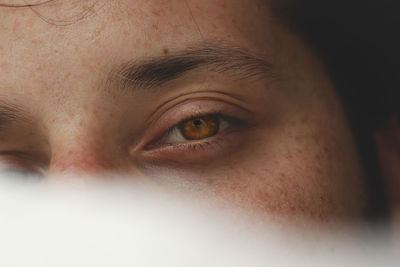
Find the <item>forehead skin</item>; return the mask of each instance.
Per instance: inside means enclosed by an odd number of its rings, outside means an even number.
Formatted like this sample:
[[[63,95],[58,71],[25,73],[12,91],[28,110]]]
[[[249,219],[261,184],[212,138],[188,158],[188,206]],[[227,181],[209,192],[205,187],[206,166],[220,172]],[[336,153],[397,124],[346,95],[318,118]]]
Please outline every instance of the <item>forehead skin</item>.
[[[362,216],[364,208],[364,187],[353,140],[341,108],[330,83],[319,62],[298,37],[285,30],[271,15],[267,5],[261,1],[219,0],[137,0],[101,1],[57,1],[41,6],[30,8],[0,8],[0,98],[19,106],[26,114],[30,114],[36,126],[33,134],[40,134],[47,152],[51,154],[51,170],[101,168],[106,169],[129,168],[126,162],[117,162],[118,153],[111,149],[115,135],[120,132],[125,103],[122,94],[105,90],[106,76],[112,68],[129,60],[163,55],[190,48],[201,42],[223,43],[241,47],[271,63],[278,74],[277,82],[262,86],[270,88],[251,100],[254,106],[265,106],[275,126],[269,128],[264,125],[254,132],[254,138],[248,146],[218,167],[212,168],[214,175],[221,179],[212,185],[212,189],[231,200],[265,211],[289,215],[303,215],[321,219]],[[145,107],[160,104],[156,98],[141,96],[147,99],[138,103],[132,98],[129,105],[151,112]],[[252,84],[241,81],[243,95],[251,97],[253,93],[247,88],[268,82],[256,81]]]

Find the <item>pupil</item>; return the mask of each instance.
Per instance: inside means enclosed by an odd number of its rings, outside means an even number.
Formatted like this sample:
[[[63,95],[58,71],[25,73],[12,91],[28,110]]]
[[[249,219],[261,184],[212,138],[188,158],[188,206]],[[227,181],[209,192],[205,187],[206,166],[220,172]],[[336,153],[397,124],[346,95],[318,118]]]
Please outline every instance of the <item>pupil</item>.
[[[195,126],[198,128],[200,128],[203,124],[204,123],[200,120],[196,120],[192,123],[194,123],[194,127]]]

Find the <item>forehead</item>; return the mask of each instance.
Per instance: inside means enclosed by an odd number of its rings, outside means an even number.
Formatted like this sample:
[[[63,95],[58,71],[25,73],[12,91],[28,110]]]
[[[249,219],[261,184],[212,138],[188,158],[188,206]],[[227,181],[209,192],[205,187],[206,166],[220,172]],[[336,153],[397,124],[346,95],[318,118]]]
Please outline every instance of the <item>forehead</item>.
[[[247,42],[254,45],[266,34],[267,14],[265,5],[261,5],[256,1],[221,0],[215,1],[207,0],[203,1],[195,0],[184,1],[176,0],[165,1],[159,0],[140,1],[124,0],[115,1],[97,0],[75,1],[53,1],[39,6],[20,8],[8,8],[0,7],[1,38],[7,38],[15,47],[22,44],[25,46],[32,45],[39,48],[46,44],[50,48],[63,48],[70,47],[74,49],[90,47],[92,49],[111,44],[116,45],[127,40],[130,43],[124,43],[125,47],[134,47],[136,53],[168,44],[172,46],[176,45],[189,44],[195,40],[209,38]]]
[[[134,0],[122,0],[114,1],[102,0],[68,1],[56,0],[38,6],[17,8],[0,7],[0,65],[1,69],[0,80],[1,87],[20,88],[28,88],[24,83],[36,84],[41,88],[52,88],[78,81],[82,83],[92,83],[91,78],[98,80],[98,76],[109,71],[109,67],[131,58],[143,58],[190,47],[201,41],[219,41],[230,42],[263,53],[273,44],[272,28],[269,27],[270,17],[267,7],[258,1],[224,0]],[[77,87],[73,83],[67,87]]]

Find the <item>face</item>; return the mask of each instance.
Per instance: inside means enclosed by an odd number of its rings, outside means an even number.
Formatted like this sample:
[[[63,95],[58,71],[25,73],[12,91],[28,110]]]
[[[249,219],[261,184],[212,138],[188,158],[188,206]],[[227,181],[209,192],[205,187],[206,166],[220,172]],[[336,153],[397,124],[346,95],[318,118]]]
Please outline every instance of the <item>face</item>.
[[[0,8],[0,158],[4,171],[17,170],[39,173],[50,178],[60,175],[70,175],[118,173],[129,179],[145,179],[160,185],[181,188],[201,188],[223,198],[235,206],[283,218],[309,218],[325,221],[360,218],[366,209],[363,175],[350,131],[341,107],[327,76],[318,60],[301,39],[280,25],[263,1],[217,0],[165,1],[161,0],[75,1],[56,1],[30,8]]]

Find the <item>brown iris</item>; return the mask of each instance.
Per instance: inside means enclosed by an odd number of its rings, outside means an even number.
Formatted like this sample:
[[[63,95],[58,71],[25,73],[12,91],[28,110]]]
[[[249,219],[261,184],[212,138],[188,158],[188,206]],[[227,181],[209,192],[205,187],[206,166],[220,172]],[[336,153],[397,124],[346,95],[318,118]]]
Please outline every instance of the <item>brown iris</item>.
[[[198,140],[208,138],[218,133],[219,127],[219,121],[218,116],[204,116],[189,120],[183,123],[180,127],[181,132],[184,137],[188,140]]]

